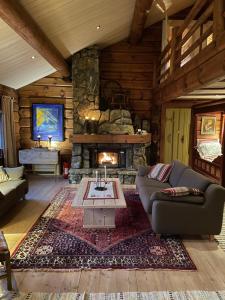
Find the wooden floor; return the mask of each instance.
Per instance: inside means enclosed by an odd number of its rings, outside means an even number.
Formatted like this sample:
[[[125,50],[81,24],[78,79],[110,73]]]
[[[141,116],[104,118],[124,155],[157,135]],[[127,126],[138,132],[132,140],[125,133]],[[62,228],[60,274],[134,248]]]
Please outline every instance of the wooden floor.
[[[25,292],[30,291],[50,292],[61,291],[98,292],[144,291],[179,290],[225,290],[225,252],[218,248],[216,242],[211,242],[206,239],[199,239],[185,239],[184,243],[190,255],[197,267],[198,271],[188,271],[128,270],[97,270],[85,271],[63,272],[34,272],[36,271],[13,272],[13,281],[14,289]],[[27,196],[27,200],[21,202],[17,205],[12,213],[8,214],[6,218],[0,221],[0,226],[6,235],[7,240],[12,252],[20,240],[24,237],[27,232],[47,206],[49,202],[61,187],[67,185],[67,181],[59,177],[35,176],[31,175],[29,185],[29,192]],[[0,290],[5,288],[5,282],[1,279],[0,286]]]

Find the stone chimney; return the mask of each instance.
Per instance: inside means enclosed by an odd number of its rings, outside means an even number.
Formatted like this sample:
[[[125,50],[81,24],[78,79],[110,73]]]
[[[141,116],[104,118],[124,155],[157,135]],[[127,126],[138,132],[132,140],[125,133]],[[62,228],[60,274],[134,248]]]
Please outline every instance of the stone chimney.
[[[84,133],[84,125],[85,117],[94,118],[98,121],[100,117],[99,104],[99,76],[100,78],[99,69],[99,51],[97,46],[91,46],[93,47],[86,48],[73,55],[72,68],[73,89],[74,109],[74,134]]]

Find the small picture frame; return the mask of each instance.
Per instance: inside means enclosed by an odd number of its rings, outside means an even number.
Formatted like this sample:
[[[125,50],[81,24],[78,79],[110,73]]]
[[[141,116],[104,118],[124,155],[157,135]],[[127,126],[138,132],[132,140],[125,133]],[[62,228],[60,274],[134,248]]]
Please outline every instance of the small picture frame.
[[[201,128],[201,134],[204,135],[215,135],[216,133],[216,117],[214,116],[204,116],[202,117]]]

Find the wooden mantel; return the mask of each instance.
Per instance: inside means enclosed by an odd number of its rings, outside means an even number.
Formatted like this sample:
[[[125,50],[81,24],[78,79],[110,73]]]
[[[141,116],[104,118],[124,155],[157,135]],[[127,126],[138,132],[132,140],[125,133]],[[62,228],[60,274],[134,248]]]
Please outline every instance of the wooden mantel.
[[[110,144],[117,144],[115,143],[122,144],[142,144],[150,143],[151,141],[151,135],[149,132],[148,134],[138,135],[139,134],[129,135],[118,135],[104,134],[106,135],[100,134],[93,134],[95,135],[87,134],[75,134],[70,136],[70,140],[72,143],[83,144],[91,143]]]

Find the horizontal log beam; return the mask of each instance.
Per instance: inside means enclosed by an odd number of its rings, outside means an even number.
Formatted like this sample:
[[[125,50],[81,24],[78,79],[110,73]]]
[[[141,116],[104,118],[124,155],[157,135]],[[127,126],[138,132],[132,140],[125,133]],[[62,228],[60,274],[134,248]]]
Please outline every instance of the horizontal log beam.
[[[37,24],[27,12],[20,4],[19,1],[13,0],[0,0],[0,18],[4,21],[19,35],[33,48],[43,57],[57,70],[61,72],[64,77],[68,77],[70,74],[69,67],[61,54],[58,50],[52,43],[45,34],[39,27]]]
[[[145,25],[147,18],[147,11],[149,11],[152,5],[153,1],[154,0],[136,0],[133,17],[131,27],[129,40],[131,44],[136,44],[141,40],[143,33]]]

